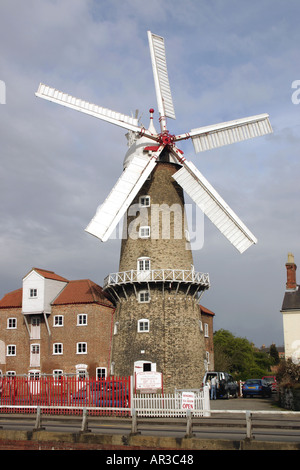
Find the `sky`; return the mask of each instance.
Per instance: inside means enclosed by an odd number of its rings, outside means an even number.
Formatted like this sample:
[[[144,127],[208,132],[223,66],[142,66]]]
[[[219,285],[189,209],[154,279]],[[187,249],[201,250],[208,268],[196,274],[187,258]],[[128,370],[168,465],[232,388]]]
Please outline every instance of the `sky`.
[[[192,161],[259,240],[242,255],[232,246],[208,219],[204,219],[204,247],[193,252],[196,271],[209,273],[211,286],[200,302],[215,313],[214,330],[223,328],[260,346],[273,344],[283,345],[282,303],[285,290],[287,254],[291,251],[300,264],[300,222],[299,211],[300,189],[300,56],[299,0],[163,0],[25,0],[1,0],[0,7],[0,296],[22,286],[22,278],[34,267],[51,270],[71,280],[88,278],[102,286],[107,274],[118,271],[120,242],[117,238],[103,243],[84,230],[120,176],[127,145],[124,129],[35,97],[40,82],[101,106],[129,115],[138,109],[141,122],[148,128],[150,108],[157,108],[147,35],[148,30],[165,38],[168,71],[177,120],[167,120],[170,133],[179,134],[198,127],[264,113],[269,113],[273,131],[270,135],[196,154],[190,140],[179,145],[188,160]]]

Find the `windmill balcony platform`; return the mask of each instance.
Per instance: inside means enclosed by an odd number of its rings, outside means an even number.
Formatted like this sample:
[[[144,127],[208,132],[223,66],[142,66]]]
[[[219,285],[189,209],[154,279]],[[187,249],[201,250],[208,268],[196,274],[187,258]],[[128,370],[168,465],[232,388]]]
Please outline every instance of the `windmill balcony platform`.
[[[162,269],[161,269],[151,270],[146,271],[132,270],[123,272],[111,273],[105,278],[103,288],[104,290],[113,287],[126,284],[145,283],[175,283],[192,284],[207,290],[210,286],[209,275],[205,273],[196,272],[195,270]]]

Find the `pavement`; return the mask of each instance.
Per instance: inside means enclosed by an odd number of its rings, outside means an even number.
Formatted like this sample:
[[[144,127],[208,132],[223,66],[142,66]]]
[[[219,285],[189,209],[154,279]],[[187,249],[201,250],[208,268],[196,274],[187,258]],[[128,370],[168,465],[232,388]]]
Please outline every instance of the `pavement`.
[[[287,411],[277,405],[277,397],[274,393],[271,398],[263,398],[257,397],[245,398],[241,397],[235,398],[231,397],[228,399],[224,399],[210,400],[210,404],[211,410],[229,410],[264,411]]]

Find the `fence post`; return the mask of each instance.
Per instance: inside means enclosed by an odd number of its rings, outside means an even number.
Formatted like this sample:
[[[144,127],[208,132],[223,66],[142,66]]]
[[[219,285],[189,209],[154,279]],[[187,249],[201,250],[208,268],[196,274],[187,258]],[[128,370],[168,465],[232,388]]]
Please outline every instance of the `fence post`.
[[[37,406],[37,414],[36,418],[35,427],[34,426],[33,431],[37,431],[44,430],[45,428],[41,426],[41,410],[40,406]]]
[[[83,408],[83,417],[81,427],[81,432],[89,432],[92,430],[88,429],[88,412],[86,408]]]
[[[194,436],[194,434],[192,432],[192,415],[191,410],[187,410],[187,424],[185,438],[190,438]]]
[[[139,431],[138,433],[137,416],[136,410],[134,407],[132,410],[132,416],[131,431],[131,435],[136,435],[141,433]]]
[[[246,438],[249,439],[253,439],[252,424],[252,413],[250,411],[246,411]]]

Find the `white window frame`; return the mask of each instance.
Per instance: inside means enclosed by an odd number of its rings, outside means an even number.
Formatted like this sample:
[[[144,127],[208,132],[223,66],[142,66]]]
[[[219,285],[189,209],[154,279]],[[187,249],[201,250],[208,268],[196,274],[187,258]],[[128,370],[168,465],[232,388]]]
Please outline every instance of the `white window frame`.
[[[17,318],[13,317],[11,317],[7,319],[7,329],[17,329]]]
[[[82,355],[87,354],[87,342],[78,342],[76,345],[76,354],[78,354]],[[84,350],[81,350],[82,349]]]
[[[107,375],[107,368],[105,367],[97,367],[96,370],[96,380],[105,379],[106,379]],[[100,371],[100,375],[99,373]]]
[[[139,229],[139,238],[150,238],[150,226],[141,226]]]
[[[150,323],[149,319],[144,318],[139,320],[138,321],[138,332],[141,333],[148,333],[150,330]]]
[[[151,203],[151,199],[149,195],[141,195],[139,199],[139,203],[140,207],[150,207]]]
[[[141,303],[149,303],[150,301],[150,294],[148,290],[143,290],[138,293],[138,302]]]
[[[36,288],[29,288],[29,298],[31,299],[38,298],[38,289]]]
[[[53,318],[53,327],[63,327],[64,325],[64,316],[62,315],[55,315]]]
[[[205,337],[209,337],[209,327],[208,323],[204,323],[204,335]]]
[[[137,260],[137,271],[150,271],[151,269],[151,261],[149,257],[139,257]]]
[[[56,381],[59,381],[63,376],[63,370],[59,369],[54,369],[52,373],[53,377]]]
[[[8,344],[7,347],[7,354],[5,355],[10,356],[16,356],[16,345],[14,344]]]
[[[63,343],[53,343],[53,355],[63,355]]]
[[[118,321],[114,323],[114,335],[118,334],[119,326],[119,322]]]
[[[87,326],[87,314],[83,313],[79,314],[77,314],[77,326]],[[83,319],[84,321],[84,322],[82,321]]]

